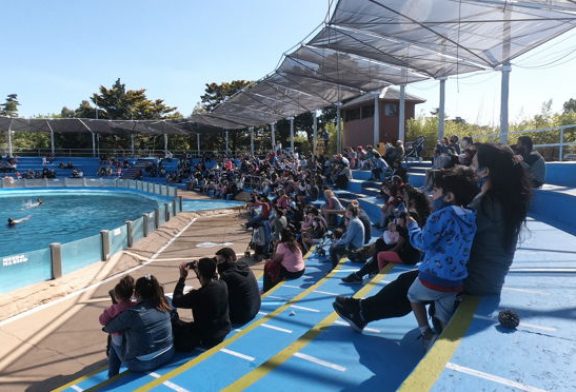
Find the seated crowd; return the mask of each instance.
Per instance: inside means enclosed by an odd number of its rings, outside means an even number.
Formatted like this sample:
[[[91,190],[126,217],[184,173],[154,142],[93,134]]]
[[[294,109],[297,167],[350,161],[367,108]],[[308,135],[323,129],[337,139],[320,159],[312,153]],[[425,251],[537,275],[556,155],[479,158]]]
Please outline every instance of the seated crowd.
[[[272,153],[262,158],[244,156],[235,161],[227,158],[208,169],[204,159],[196,168],[197,188],[207,190],[203,185],[235,181],[250,182],[253,190],[248,210],[250,215],[245,227],[254,230],[251,245],[256,254],[268,259],[264,265],[263,293],[283,280],[296,279],[305,274],[306,260],[303,255],[315,244],[320,248],[329,244],[329,261],[334,268],[343,256],[359,264],[359,270],[341,279],[344,284],[362,284],[364,276],[375,274],[390,264],[419,265],[416,269],[401,275],[374,295],[363,299],[341,296],[333,303],[334,310],[356,330],[361,331],[371,321],[414,313],[424,343],[428,347],[445,326],[454,312],[461,292],[476,295],[499,295],[513,259],[519,234],[526,219],[532,186],[541,185],[540,180],[530,169],[533,162],[531,145],[520,139],[516,153],[510,147],[494,144],[472,144],[472,139],[466,137],[461,149],[453,152],[439,152],[438,157],[448,156],[451,162],[431,171],[425,189],[421,190],[408,184],[405,177],[390,170],[378,170],[381,156],[372,151],[372,157],[358,153],[345,156],[300,158],[297,154]],[[120,361],[133,371],[149,370],[169,360],[174,351],[188,352],[198,346],[211,347],[221,342],[235,325],[241,325],[253,319],[260,308],[260,293],[256,279],[247,264],[237,260],[234,250],[224,247],[214,257],[180,265],[178,281],[171,301],[165,298],[161,287],[152,275],[137,280],[123,279],[114,290],[117,303],[104,312],[100,320],[112,337],[108,351],[111,376],[118,373]],[[365,167],[370,161],[376,178],[386,173],[381,189],[384,201],[377,227],[383,231],[372,239],[371,221],[355,199],[345,204],[332,189],[346,168]],[[183,289],[190,270],[194,271],[201,286],[184,294]],[[194,322],[184,321],[174,308],[192,309]],[[432,326],[428,321],[427,304],[431,304]],[[325,201],[318,201],[322,189]],[[258,181],[248,181],[249,176],[257,177]],[[137,302],[128,301],[133,294]]]

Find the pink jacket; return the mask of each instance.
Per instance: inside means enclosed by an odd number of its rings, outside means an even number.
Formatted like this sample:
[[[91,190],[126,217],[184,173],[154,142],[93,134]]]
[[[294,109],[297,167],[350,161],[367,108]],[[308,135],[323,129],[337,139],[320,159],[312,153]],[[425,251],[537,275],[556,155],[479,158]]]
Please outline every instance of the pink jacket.
[[[105,309],[99,317],[99,322],[104,326],[108,324],[114,318],[124,311],[134,306],[134,303],[130,301],[120,301],[119,303],[111,305],[109,308]]]

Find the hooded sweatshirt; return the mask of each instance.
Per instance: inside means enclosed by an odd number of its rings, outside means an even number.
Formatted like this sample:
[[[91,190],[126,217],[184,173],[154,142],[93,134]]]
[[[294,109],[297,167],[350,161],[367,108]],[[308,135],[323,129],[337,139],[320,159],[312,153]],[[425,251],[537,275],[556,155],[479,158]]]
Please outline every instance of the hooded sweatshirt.
[[[221,280],[225,281],[228,287],[229,309],[230,320],[234,324],[243,324],[253,319],[260,309],[261,303],[260,294],[258,284],[254,274],[246,263],[238,261],[236,262],[226,262],[218,264],[218,271]]]
[[[415,222],[411,221],[408,226],[410,241],[414,247],[425,253],[419,268],[419,277],[423,285],[431,289],[439,291],[461,291],[463,281],[468,275],[466,265],[469,258],[473,241],[476,231],[476,214],[471,210],[456,206],[450,205],[437,210],[430,215],[425,225],[422,229]]]

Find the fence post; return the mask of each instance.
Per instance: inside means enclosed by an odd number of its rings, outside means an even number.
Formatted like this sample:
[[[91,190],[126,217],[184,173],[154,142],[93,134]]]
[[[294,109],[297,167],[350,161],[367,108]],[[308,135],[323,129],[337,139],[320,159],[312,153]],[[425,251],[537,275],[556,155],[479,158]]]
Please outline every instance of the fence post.
[[[154,218],[155,228],[157,229],[160,225],[160,208],[156,208],[154,211]]]
[[[169,203],[164,203],[165,221],[166,222],[168,222],[169,221],[171,217],[170,214],[170,210]]]
[[[110,235],[108,230],[103,230],[100,232],[101,236],[101,257],[102,261],[107,261],[109,257],[110,249]]]
[[[172,201],[172,216],[176,216],[178,212],[177,209],[177,202],[178,202],[177,198],[174,198]]]
[[[149,232],[148,233],[149,221],[149,215],[146,213],[142,215],[143,219],[143,236],[146,237],[148,236]]]
[[[51,278],[54,279],[60,278],[62,275],[62,268],[61,247],[61,243],[52,243],[48,246],[50,247],[51,261]]]
[[[182,212],[183,210],[183,198],[182,196],[178,196],[179,212]]]
[[[563,153],[564,135],[564,128],[560,128],[560,137],[559,156],[559,161],[563,161]]]
[[[127,244],[128,248],[131,248],[133,244],[134,237],[133,236],[133,231],[134,225],[132,221],[128,220],[126,221],[127,233]]]

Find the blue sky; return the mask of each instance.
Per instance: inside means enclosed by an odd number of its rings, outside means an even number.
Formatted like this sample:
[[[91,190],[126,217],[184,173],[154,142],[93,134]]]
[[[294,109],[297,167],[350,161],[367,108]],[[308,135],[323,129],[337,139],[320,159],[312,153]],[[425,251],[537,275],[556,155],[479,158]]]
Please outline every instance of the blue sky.
[[[25,117],[59,112],[63,106],[74,108],[102,85],[109,86],[119,77],[130,89],[145,88],[150,99],[161,98],[185,115],[189,115],[203,93],[205,83],[240,79],[255,80],[274,70],[282,54],[303,39],[324,19],[328,6],[328,0],[163,0],[102,0],[96,1],[62,0],[43,1],[37,0],[2,0],[2,60],[0,64],[0,101],[9,93],[17,93],[21,102],[20,115]],[[536,114],[545,100],[553,98],[553,109],[560,110],[563,102],[576,95],[576,54],[572,53],[559,66],[531,69],[514,68],[511,77],[511,121]],[[498,123],[500,79],[497,71],[475,77],[462,77],[447,81],[447,114],[482,123]],[[517,64],[526,66],[543,64],[576,50],[576,33],[570,33],[537,52],[516,60]],[[426,113],[438,105],[438,82],[430,81],[409,86],[406,91],[429,100],[426,104],[419,105],[417,111]]]

